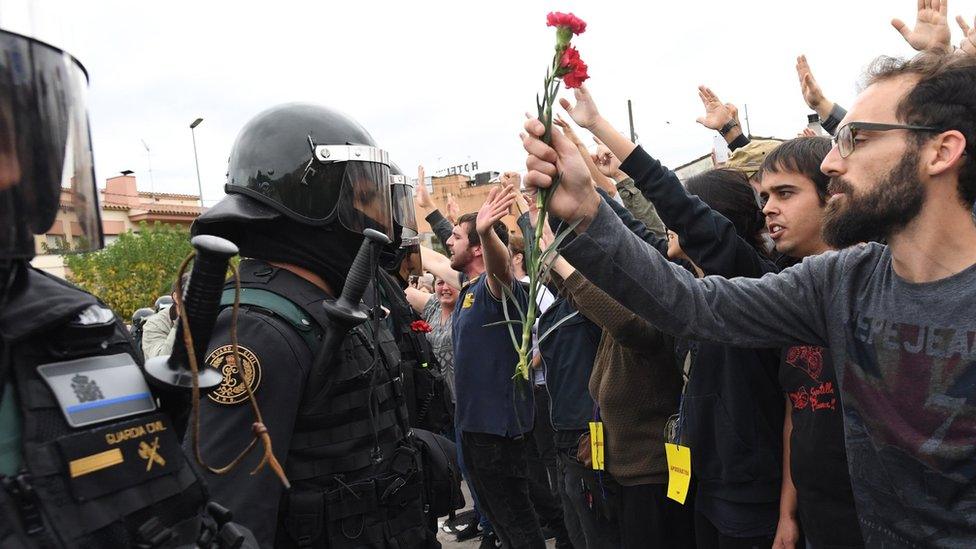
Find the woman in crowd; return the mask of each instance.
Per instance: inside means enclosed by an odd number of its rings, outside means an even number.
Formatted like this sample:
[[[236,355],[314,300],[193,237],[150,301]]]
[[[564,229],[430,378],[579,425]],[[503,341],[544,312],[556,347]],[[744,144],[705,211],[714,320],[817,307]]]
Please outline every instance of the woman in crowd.
[[[407,287],[405,291],[408,300],[417,313],[422,316],[432,329],[427,335],[443,373],[453,394],[454,390],[454,362],[451,333],[451,317],[456,304],[459,292],[441,278],[437,277],[434,283],[434,294],[412,287]]]

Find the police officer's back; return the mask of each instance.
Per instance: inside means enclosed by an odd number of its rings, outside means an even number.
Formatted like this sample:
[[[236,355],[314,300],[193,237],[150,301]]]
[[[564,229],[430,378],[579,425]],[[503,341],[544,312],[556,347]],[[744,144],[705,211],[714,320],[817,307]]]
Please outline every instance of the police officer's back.
[[[317,106],[293,104],[267,110],[245,125],[231,154],[226,197],[197,221],[193,232],[220,235],[235,242],[247,258],[240,266],[242,288],[237,331],[241,360],[238,365],[233,358],[231,331],[233,284],[229,284],[206,361],[224,373],[224,382],[202,399],[201,424],[204,459],[220,466],[233,458],[250,439],[253,417],[243,384],[251,386],[274,444],[275,453],[292,485],[288,492],[269,470],[249,476],[258,456],[228,475],[206,476],[215,494],[226,499],[238,519],[252,529],[262,545],[284,547],[423,547],[436,543],[424,526],[420,458],[410,441],[398,353],[390,332],[375,318],[345,333],[340,348],[322,364],[326,374],[320,377],[312,370],[325,333],[332,325],[321,304],[338,296],[367,227],[392,236],[388,159],[359,124],[334,111]]]
[[[80,63],[62,51],[31,38],[0,30],[0,159],[0,547],[171,547],[203,544],[201,525],[206,497],[204,486],[183,455],[172,420],[160,409],[172,400],[147,384],[140,359],[122,322],[97,298],[30,266],[36,235],[44,234],[53,224],[59,209],[72,218],[73,248],[79,251],[99,249],[103,242],[83,92],[88,80]]]

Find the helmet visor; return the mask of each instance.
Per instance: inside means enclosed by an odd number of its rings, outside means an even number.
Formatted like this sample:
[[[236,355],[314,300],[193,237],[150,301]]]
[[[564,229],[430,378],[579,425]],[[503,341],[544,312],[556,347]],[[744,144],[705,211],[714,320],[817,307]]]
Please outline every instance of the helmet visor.
[[[411,231],[408,229],[404,229],[404,235],[400,248],[402,259],[399,267],[400,277],[404,280],[409,280],[410,275],[421,276],[424,272],[422,262],[419,238],[415,236],[409,237],[405,235]]]
[[[394,237],[391,208],[391,195],[389,187],[389,165],[373,162],[348,161],[341,164],[344,169],[339,199],[336,208],[336,214],[341,224],[347,229],[353,232],[361,233],[367,228],[376,230],[393,239]]]
[[[82,66],[71,56],[42,42],[0,30],[0,258],[29,258],[35,255],[34,235],[52,234],[63,237],[70,245],[70,251],[88,251],[101,248],[103,242],[86,105],[87,76]],[[63,218],[55,224],[59,210],[63,212]],[[53,251],[69,251],[65,248]]]
[[[414,203],[414,187],[412,183],[408,182],[404,176],[391,176],[391,188],[393,215],[393,220],[402,226],[406,229],[411,229],[415,236],[418,229]]]

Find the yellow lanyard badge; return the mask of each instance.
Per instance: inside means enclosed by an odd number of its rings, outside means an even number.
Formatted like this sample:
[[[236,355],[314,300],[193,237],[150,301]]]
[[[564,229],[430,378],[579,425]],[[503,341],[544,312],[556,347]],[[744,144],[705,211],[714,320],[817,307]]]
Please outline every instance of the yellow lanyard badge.
[[[604,457],[604,436],[603,423],[599,421],[589,422],[591,451],[592,465],[592,469],[601,471],[605,470]]]
[[[669,475],[667,497],[683,505],[687,496],[691,478],[691,467],[690,448],[676,444],[667,443],[665,444]]]

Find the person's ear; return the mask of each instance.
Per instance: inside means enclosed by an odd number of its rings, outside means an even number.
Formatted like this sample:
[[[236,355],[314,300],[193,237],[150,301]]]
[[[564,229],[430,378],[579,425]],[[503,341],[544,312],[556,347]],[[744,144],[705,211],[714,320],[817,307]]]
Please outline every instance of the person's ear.
[[[965,160],[967,142],[965,136],[959,130],[949,130],[938,135],[927,145],[921,148],[929,153],[923,156],[924,168],[929,176],[939,176],[951,170],[958,171]]]

